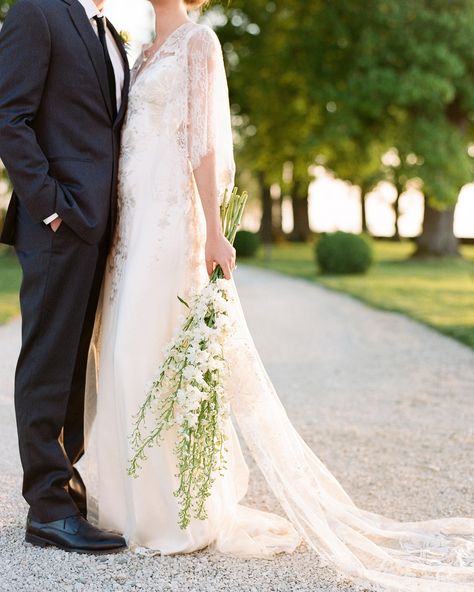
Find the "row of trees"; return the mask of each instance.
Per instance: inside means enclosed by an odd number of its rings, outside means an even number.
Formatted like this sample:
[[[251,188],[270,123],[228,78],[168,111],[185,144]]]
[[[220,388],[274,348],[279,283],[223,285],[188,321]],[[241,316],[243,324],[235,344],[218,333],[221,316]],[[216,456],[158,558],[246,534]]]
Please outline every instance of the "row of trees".
[[[238,142],[239,171],[251,173],[258,186],[263,210],[261,232],[267,242],[281,232],[281,209],[277,200],[272,199],[270,188],[276,184],[284,195],[291,196],[294,218],[293,240],[307,240],[310,234],[308,215],[308,188],[314,163],[322,164],[340,178],[360,187],[363,226],[366,230],[365,197],[382,179],[392,182],[399,196],[412,183],[417,183],[426,197],[423,231],[418,241],[418,254],[444,255],[457,253],[457,242],[453,233],[454,209],[461,187],[473,179],[474,128],[474,0],[310,0],[232,0],[227,6],[211,6],[226,55]],[[15,0],[0,0],[0,25],[9,7]]]
[[[261,233],[267,242],[282,230],[278,202],[270,196],[270,186],[278,183],[284,195],[291,195],[294,215],[293,239],[307,240],[310,233],[308,217],[308,188],[313,163],[322,164],[340,178],[360,187],[363,223],[366,229],[365,197],[382,179],[392,182],[399,196],[412,183],[417,183],[426,198],[423,231],[418,240],[418,255],[456,254],[458,245],[453,232],[454,208],[461,188],[473,179],[474,133],[474,0],[330,0],[233,0],[228,7],[211,9],[222,13],[218,33],[223,42],[229,70],[231,94],[239,140],[238,151],[240,170],[251,171],[258,183],[263,209]]]

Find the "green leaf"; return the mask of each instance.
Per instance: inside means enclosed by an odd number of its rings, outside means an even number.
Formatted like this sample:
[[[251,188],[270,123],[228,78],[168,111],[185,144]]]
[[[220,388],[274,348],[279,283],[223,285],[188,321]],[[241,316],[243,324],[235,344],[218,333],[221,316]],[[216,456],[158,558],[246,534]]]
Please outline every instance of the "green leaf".
[[[183,304],[189,309],[190,307],[188,303],[178,295],[177,297],[179,301]]]

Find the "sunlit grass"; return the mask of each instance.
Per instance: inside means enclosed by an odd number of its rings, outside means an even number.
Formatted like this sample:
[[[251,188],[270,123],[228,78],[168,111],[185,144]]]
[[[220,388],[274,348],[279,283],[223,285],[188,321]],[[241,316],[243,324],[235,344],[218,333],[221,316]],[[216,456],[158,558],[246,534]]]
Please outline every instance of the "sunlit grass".
[[[21,272],[16,258],[12,251],[6,249],[0,246],[0,324],[4,323],[13,318],[19,314],[19,307],[18,294],[21,278]]]
[[[417,261],[410,259],[414,246],[410,242],[396,243],[385,241],[376,243],[376,263],[367,275],[357,276],[325,276],[318,273],[315,262],[313,245],[286,244],[273,247],[269,253],[262,248],[256,258],[243,261],[290,275],[318,282],[326,287],[347,293],[377,308],[404,313],[474,348],[474,246],[466,246],[462,248],[464,259],[450,259],[438,261]],[[21,274],[16,258],[10,250],[0,248],[0,323],[5,323],[19,314],[18,296]]]
[[[462,251],[464,258],[426,261],[418,261],[410,259],[415,246],[409,242],[398,243],[387,241],[376,242],[375,249],[376,263],[367,275],[347,275],[337,276],[321,275],[317,270],[314,257],[314,245],[286,244],[273,247],[270,251],[261,250],[256,258],[246,261],[252,264],[295,276],[318,282],[329,288],[347,293],[377,308],[404,313],[474,348],[474,246],[463,246]]]

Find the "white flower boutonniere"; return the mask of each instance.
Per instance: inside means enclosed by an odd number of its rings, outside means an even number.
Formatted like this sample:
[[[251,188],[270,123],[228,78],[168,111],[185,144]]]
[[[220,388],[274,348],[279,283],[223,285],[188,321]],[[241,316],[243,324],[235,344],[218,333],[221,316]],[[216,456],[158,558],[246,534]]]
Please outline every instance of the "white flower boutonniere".
[[[127,31],[122,29],[119,33],[119,35],[127,51],[130,49],[130,45],[132,40],[131,34]]]

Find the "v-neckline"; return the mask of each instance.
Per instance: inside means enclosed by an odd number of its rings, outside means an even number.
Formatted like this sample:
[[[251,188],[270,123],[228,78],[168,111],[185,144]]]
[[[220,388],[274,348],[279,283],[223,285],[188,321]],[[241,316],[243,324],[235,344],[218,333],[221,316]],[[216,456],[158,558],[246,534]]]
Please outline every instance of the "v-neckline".
[[[155,51],[152,56],[145,61],[143,58],[145,54],[146,47],[151,47],[152,44],[143,47],[141,54],[141,58],[140,63],[136,72],[134,79],[134,83],[136,83],[146,71],[155,61],[157,57],[163,49],[174,36],[182,29],[188,25],[194,22],[188,19],[183,23],[174,29],[165,39],[161,44]]]

